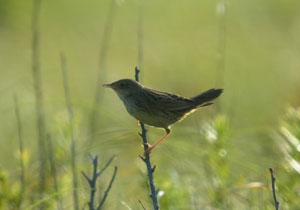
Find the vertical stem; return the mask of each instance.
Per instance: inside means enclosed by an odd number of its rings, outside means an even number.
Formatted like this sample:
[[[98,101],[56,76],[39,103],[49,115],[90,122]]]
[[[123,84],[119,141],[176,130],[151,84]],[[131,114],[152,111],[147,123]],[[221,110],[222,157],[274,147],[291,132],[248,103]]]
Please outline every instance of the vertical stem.
[[[50,168],[51,174],[53,178],[54,186],[54,188],[56,195],[55,197],[57,202],[57,208],[58,210],[62,210],[63,208],[63,204],[59,193],[59,189],[57,177],[57,173],[55,165],[54,151],[52,141],[50,134],[48,134],[47,137],[48,148],[49,152],[49,156]]]
[[[145,162],[147,170],[149,184],[150,186],[150,196],[152,200],[154,210],[158,210],[159,208],[156,186],[155,186],[153,174],[155,169],[155,165],[153,168],[152,166],[150,158],[150,154],[146,152],[148,148],[149,143],[148,145],[147,135],[147,131],[145,128],[144,124],[141,122],[140,122],[142,133],[140,134],[142,138],[144,147],[145,154],[145,158],[142,160]],[[138,78],[139,72],[138,68],[136,68],[135,71],[135,77],[136,81],[139,81],[139,76]]]
[[[14,95],[15,109],[15,111],[17,123],[18,137],[19,141],[20,163],[21,172],[20,179],[21,184],[20,195],[20,199],[19,208],[21,208],[21,205],[22,203],[25,190],[25,174],[24,159],[23,150],[24,152],[23,142],[22,127],[20,113],[19,108],[18,99],[16,95]]]
[[[143,160],[145,162],[147,170],[149,184],[150,186],[150,196],[152,200],[154,210],[158,210],[159,209],[159,205],[158,201],[157,194],[156,186],[155,186],[153,174],[155,169],[155,165],[153,168],[152,166],[150,158],[150,154],[146,152],[148,148],[147,131],[143,123],[141,121],[140,124],[142,132],[140,135],[142,138],[144,147],[145,157]],[[143,9],[144,5],[144,0],[140,0],[140,2],[138,14],[138,25],[137,23],[138,31],[138,61],[139,69],[137,66],[135,69],[135,80],[139,82],[139,75],[140,71],[139,67],[143,69],[144,56],[143,51],[143,17],[144,13]]]
[[[158,210],[159,209],[159,205],[158,203],[156,186],[155,186],[153,174],[154,170],[154,168],[152,168],[152,166],[150,158],[150,154],[145,151],[148,149],[148,141],[146,135],[147,131],[143,123],[141,123],[142,134],[143,144],[144,142],[145,160],[146,166],[147,168],[148,178],[150,186],[150,194],[153,204],[153,206],[154,210]]]
[[[137,29],[138,33],[137,35],[138,41],[138,66],[140,70],[144,70],[144,65],[143,67],[144,61],[144,55],[143,50],[144,52],[143,39],[143,35],[144,11],[144,0],[139,0],[138,17]],[[143,77],[144,73],[143,72],[140,76],[140,81],[143,81]]]
[[[91,137],[90,140],[93,141],[97,125],[97,121],[98,111],[99,106],[102,95],[102,89],[100,85],[101,84],[102,84],[105,79],[106,73],[105,75],[106,67],[106,59],[108,50],[108,46],[111,36],[115,14],[115,0],[111,0],[110,8],[108,13],[107,16],[106,23],[104,29],[100,48],[99,59],[98,68],[99,66],[96,87],[96,91],[94,99],[94,103],[91,111],[90,122],[90,133]]]
[[[220,87],[224,87],[225,67],[226,46],[226,28],[227,8],[227,0],[220,0],[217,5],[217,15],[219,15],[219,31],[218,35],[219,35],[218,39],[219,43],[218,42],[217,59],[217,75],[216,86]],[[220,103],[219,99],[216,103],[217,107],[217,110],[221,110]]]
[[[98,172],[97,168],[98,166],[98,156],[93,157],[90,153],[90,157],[92,161],[93,167],[93,173],[91,178],[90,178],[85,174],[87,173],[82,172],[82,174],[88,182],[89,185],[91,189],[90,196],[90,200],[88,204],[89,206],[89,210],[96,210],[94,209],[100,210],[102,207],[106,199],[114,181],[117,171],[118,168],[115,166],[114,172],[111,179],[109,184],[97,208],[94,208],[95,194],[96,190],[96,186],[97,180],[100,176],[111,163],[113,161],[114,157],[114,156],[106,163],[102,169]]]
[[[74,137],[74,127],[73,112],[71,100],[70,88],[69,88],[67,72],[66,67],[66,61],[65,57],[63,53],[61,53],[61,66],[63,78],[64,92],[65,90],[66,106],[68,111],[69,119],[70,130],[71,140],[71,155],[72,155],[71,159],[71,163],[73,180],[73,195],[74,209],[77,210],[79,209],[79,201],[77,192],[78,184],[77,170],[76,157],[76,143]]]
[[[95,156],[94,160],[92,157],[93,165],[93,175],[91,181],[92,179],[91,183],[91,187],[90,185],[91,188],[90,197],[89,208],[90,206],[89,210],[94,210],[94,203],[96,188],[97,174],[98,160],[98,156]]]
[[[227,8],[227,0],[220,0],[220,1],[217,6],[217,13],[219,16],[219,31],[218,36],[219,34],[219,39],[217,55],[217,71],[218,75],[217,79],[217,85],[223,86],[224,84],[225,63],[226,45],[226,28]]]
[[[39,181],[39,195],[41,199],[45,191],[46,167],[46,163],[45,159],[46,155],[45,142],[45,129],[46,131],[45,124],[44,115],[43,96],[41,76],[39,58],[39,21],[41,4],[41,0],[34,0],[33,4],[32,23],[32,68],[34,87],[35,95],[35,99],[36,119],[38,134],[38,145],[40,165],[39,170],[40,168]],[[44,209],[44,205],[43,202],[40,206],[40,209]]]

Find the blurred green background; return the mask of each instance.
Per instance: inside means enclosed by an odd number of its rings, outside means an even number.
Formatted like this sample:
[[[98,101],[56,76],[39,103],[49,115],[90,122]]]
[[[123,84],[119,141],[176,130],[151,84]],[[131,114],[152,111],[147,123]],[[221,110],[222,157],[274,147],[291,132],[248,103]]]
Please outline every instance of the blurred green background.
[[[243,1],[239,0],[217,1],[203,0],[145,1],[141,4],[140,0],[116,0],[113,15],[110,11],[111,0],[50,0],[41,2],[39,39],[41,80],[47,133],[51,134],[59,186],[58,194],[63,203],[63,209],[73,209],[70,141],[71,140],[68,113],[65,103],[60,57],[61,52],[65,53],[74,115],[74,132],[76,144],[76,155],[79,186],[77,190],[81,209],[89,201],[89,187],[79,171],[92,171],[88,153],[99,154],[100,168],[113,155],[117,156],[113,163],[119,167],[117,177],[106,202],[105,209],[142,209],[137,200],[142,200],[148,210],[151,206],[144,164],[137,156],[143,153],[140,137],[136,134],[140,129],[133,118],[129,116],[117,96],[110,90],[100,90],[100,103],[98,107],[96,130],[91,133],[90,118],[96,89],[100,87],[99,81],[106,83],[123,78],[134,78],[134,67],[138,65],[138,17],[142,17],[142,40],[144,61],[141,75],[143,84],[149,87],[191,97],[213,87],[224,88],[225,92],[218,101],[218,106],[206,107],[173,126],[171,136],[153,152],[152,160],[157,166],[155,176],[160,198],[161,209],[179,210],[194,209],[274,209],[268,168],[274,168],[277,179],[277,193],[282,209],[300,209],[299,197],[300,191],[300,157],[299,153],[300,123],[299,97],[300,89],[299,77],[300,55],[300,1],[262,0]],[[40,201],[38,188],[39,162],[37,143],[36,115],[32,71],[32,1],[0,0],[0,7],[0,99],[0,209],[37,209],[36,204]],[[45,209],[57,209],[52,176],[47,162],[45,201]],[[20,157],[17,127],[13,95],[18,95],[21,122],[23,127],[24,155]],[[24,159],[26,188],[24,197],[20,200],[20,158]],[[111,176],[113,167],[110,167],[100,179],[98,193],[103,194]],[[164,134],[163,129],[149,128],[149,139],[152,144]],[[107,44],[104,59],[99,58],[103,48],[103,43]],[[105,38],[107,18],[110,35]],[[225,1],[227,6],[224,12],[219,11]],[[225,55],[219,49],[225,42]],[[219,56],[226,59],[220,64]]]

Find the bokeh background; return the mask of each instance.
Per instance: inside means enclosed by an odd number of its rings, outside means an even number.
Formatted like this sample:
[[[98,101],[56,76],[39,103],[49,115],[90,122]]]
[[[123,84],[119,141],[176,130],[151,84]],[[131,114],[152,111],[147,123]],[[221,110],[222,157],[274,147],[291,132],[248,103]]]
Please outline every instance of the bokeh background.
[[[98,155],[101,168],[112,155],[117,155],[112,164],[119,167],[118,173],[105,205],[105,209],[141,209],[140,199],[149,210],[151,206],[144,163],[138,157],[143,151],[135,119],[128,115],[121,102],[111,90],[102,90],[101,84],[124,78],[134,78],[134,66],[140,65],[142,83],[149,87],[191,97],[213,87],[224,88],[225,92],[214,106],[206,107],[198,111],[173,127],[171,136],[153,152],[152,161],[157,165],[155,179],[159,192],[161,209],[179,210],[192,209],[274,209],[270,179],[269,168],[273,167],[277,178],[277,195],[282,209],[300,209],[299,197],[300,191],[300,143],[300,94],[299,70],[300,66],[300,2],[295,0],[254,0],[250,1],[232,0],[143,1],[137,0],[61,0],[41,1],[38,36],[39,42],[38,49],[41,77],[41,86],[46,132],[51,138],[43,138],[46,143],[45,162],[45,188],[42,200],[39,189],[40,163],[36,114],[34,83],[32,71],[32,19],[33,1],[0,0],[0,99],[0,209],[38,209],[41,205],[45,209],[58,209],[57,200],[61,202],[64,209],[73,209],[71,160],[76,158],[76,171],[78,175],[78,192],[80,209],[87,206],[89,198],[89,186],[79,171],[91,172],[91,162],[87,154]],[[71,136],[69,116],[65,98],[60,56],[62,52],[65,56],[69,87],[74,115],[73,126],[76,155],[71,153]],[[13,94],[17,96],[22,128],[24,151],[20,153],[14,99]],[[103,194],[108,184],[113,170],[111,165],[99,180],[97,194]],[[165,131],[149,127],[149,140],[153,143],[163,135]],[[54,158],[59,188],[54,188],[54,180],[48,157]],[[20,159],[24,164],[25,188],[22,192]],[[94,99],[98,89],[99,101],[94,112]],[[91,126],[91,115],[97,120]],[[53,147],[53,152],[49,151],[49,140]]]

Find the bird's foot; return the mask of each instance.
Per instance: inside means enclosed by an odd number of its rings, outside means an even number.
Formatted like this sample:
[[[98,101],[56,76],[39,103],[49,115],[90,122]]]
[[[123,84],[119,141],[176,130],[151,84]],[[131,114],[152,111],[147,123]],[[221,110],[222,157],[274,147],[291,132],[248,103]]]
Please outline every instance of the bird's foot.
[[[139,120],[136,122],[138,126],[139,124],[140,126],[140,121]]]
[[[145,157],[147,153],[148,154],[149,154],[153,151],[154,147],[155,146],[151,146],[151,145],[147,143],[148,146],[144,153]]]
[[[144,143],[144,147],[148,149],[149,148],[152,146],[148,143]]]
[[[140,145],[142,146],[140,147],[146,148],[144,147],[148,148],[152,146],[148,143],[144,143]]]

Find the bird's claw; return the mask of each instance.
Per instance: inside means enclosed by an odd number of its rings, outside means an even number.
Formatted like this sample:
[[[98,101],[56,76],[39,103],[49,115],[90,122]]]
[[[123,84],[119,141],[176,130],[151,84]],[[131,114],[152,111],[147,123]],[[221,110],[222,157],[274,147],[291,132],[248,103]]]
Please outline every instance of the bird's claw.
[[[144,147],[148,149],[152,147],[151,146],[149,143],[144,143]]]
[[[142,146],[140,147],[146,148],[144,147],[149,148],[152,146],[148,143],[144,143],[140,145]]]
[[[147,142],[148,148],[145,150],[144,155],[145,157],[146,155],[147,154],[151,154],[152,151],[154,147],[153,147],[149,144]]]
[[[152,147],[149,143],[145,143],[142,145],[140,145],[144,148],[146,148],[144,154],[145,157],[147,155],[145,154],[150,154],[152,151],[154,147]]]

